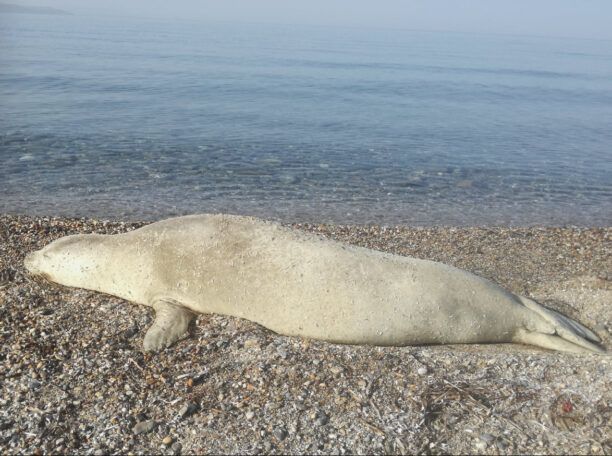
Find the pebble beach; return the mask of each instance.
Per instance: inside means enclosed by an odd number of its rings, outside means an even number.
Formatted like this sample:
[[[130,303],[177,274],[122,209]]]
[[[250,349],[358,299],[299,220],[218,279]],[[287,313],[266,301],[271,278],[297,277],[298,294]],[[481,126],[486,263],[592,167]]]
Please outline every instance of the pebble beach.
[[[5,454],[408,454],[612,454],[612,374],[609,355],[569,354],[513,344],[391,347],[351,346],[278,335],[250,321],[215,315],[200,315],[185,339],[158,354],[143,353],[142,342],[154,311],[101,293],[63,287],[28,276],[23,267],[23,256],[62,236],[79,233],[114,234],[136,229],[146,222],[0,215],[0,453]],[[444,262],[476,273],[580,321],[598,333],[605,348],[610,351],[612,334],[612,228],[473,227],[475,228],[293,224],[294,228],[317,233],[336,240],[388,252]]]

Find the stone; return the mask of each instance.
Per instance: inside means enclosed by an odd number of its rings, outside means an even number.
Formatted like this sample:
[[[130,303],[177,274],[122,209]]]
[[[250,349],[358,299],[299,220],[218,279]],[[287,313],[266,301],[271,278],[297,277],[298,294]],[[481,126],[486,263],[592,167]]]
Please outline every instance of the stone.
[[[129,339],[133,337],[138,333],[139,329],[137,325],[131,325],[126,331],[125,329],[124,335],[123,333],[124,338]]]
[[[173,438],[170,436],[166,436],[162,441],[163,444],[167,446],[171,444],[173,442]]]
[[[474,447],[478,450],[482,451],[486,449],[487,445],[487,443],[480,440],[477,440],[474,445]]]
[[[178,414],[180,419],[184,419],[187,418],[197,411],[198,407],[198,405],[194,403],[187,403],[183,405],[183,407],[179,410]]]
[[[305,405],[304,402],[300,401],[296,401],[298,402],[295,402],[295,408],[299,411],[303,411],[307,409],[306,403]]]
[[[133,428],[133,433],[137,435],[141,434],[145,434],[151,432],[156,426],[156,422],[152,420],[146,420],[148,421],[143,421],[136,424]]]
[[[323,426],[327,424],[329,421],[329,417],[322,411],[318,411],[315,416],[314,423],[319,426]]]
[[[174,455],[177,455],[181,453],[182,449],[182,445],[180,442],[176,442],[171,446],[171,450]]]
[[[285,347],[282,346],[277,349],[278,356],[279,355],[282,359],[286,359],[288,357],[288,353]]]
[[[276,427],[273,431],[273,434],[275,438],[279,441],[283,441],[287,436],[288,434],[286,430],[284,428],[280,427]]]
[[[488,444],[489,444],[495,440],[495,436],[491,435],[493,434],[485,433],[484,433],[479,436],[479,438],[480,440]]]
[[[252,338],[254,339],[249,339],[244,342],[244,348],[260,348],[260,343],[258,339]]]
[[[10,420],[4,420],[0,421],[0,431],[3,431],[9,429],[13,426],[14,422]]]
[[[329,369],[332,374],[337,375],[343,372],[343,368],[342,367],[337,365],[334,365],[329,368]]]

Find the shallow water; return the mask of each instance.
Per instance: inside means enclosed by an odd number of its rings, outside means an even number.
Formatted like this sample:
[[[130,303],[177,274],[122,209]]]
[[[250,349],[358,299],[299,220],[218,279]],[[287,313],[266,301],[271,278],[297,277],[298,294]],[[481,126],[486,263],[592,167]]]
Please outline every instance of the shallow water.
[[[68,16],[0,15],[0,212],[153,219],[178,214],[221,211],[290,220],[348,223],[418,224],[611,225],[612,214],[612,41],[449,33],[238,24],[171,22]]]

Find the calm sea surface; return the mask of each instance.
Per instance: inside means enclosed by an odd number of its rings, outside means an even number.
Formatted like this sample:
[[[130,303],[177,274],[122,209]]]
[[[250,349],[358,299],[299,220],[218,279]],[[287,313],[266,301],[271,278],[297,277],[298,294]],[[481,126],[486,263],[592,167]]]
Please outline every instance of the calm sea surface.
[[[478,224],[612,225],[612,41],[389,30],[158,21],[71,16],[7,15],[0,16],[0,213],[12,213],[154,219],[178,214],[221,211],[288,220],[352,223],[473,225]]]

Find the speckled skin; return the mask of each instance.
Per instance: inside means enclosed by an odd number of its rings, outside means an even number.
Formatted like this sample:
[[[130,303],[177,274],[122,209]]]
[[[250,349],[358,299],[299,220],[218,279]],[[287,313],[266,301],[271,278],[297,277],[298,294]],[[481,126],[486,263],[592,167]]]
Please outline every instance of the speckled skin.
[[[155,308],[158,317],[145,338],[145,349],[155,351],[171,344],[185,332],[194,313],[215,313],[235,316],[254,321],[280,334],[295,335],[341,343],[384,345],[519,342],[567,351],[600,351],[597,336],[581,325],[526,298],[512,294],[491,282],[468,272],[436,262],[389,254],[324,239],[253,218],[223,215],[197,215],[164,220],[121,235],[79,235],[62,238],[26,258],[25,265],[29,271],[64,285],[100,291]]]

